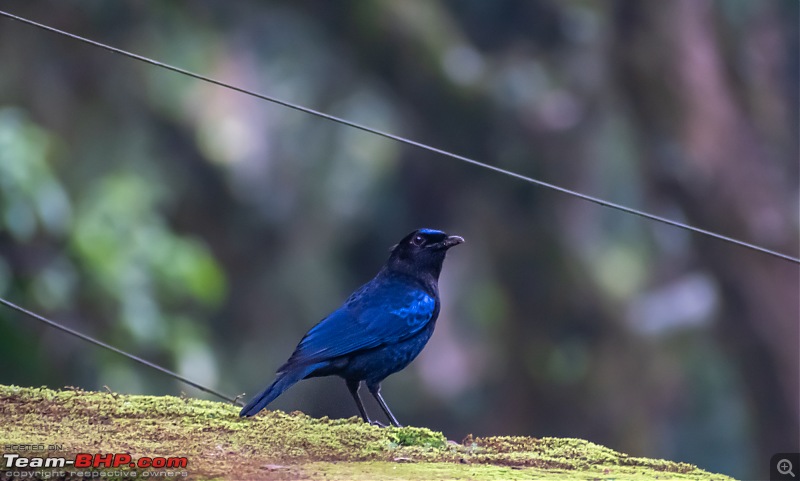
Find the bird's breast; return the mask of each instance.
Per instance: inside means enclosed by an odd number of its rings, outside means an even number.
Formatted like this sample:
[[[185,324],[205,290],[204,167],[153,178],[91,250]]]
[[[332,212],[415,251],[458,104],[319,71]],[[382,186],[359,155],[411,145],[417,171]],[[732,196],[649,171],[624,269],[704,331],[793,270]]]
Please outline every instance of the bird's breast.
[[[423,349],[433,333],[434,323],[432,322],[428,326],[409,338],[397,343],[364,351],[348,356],[346,363],[336,374],[346,379],[366,380],[369,384],[380,382],[388,376],[405,368],[416,358]]]

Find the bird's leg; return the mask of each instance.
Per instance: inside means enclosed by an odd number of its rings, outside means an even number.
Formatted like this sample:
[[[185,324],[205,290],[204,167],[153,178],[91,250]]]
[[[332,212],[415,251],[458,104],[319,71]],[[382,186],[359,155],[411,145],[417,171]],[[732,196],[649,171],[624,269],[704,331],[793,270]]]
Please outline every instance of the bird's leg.
[[[360,387],[360,381],[356,380],[346,379],[346,383],[349,390],[353,398],[356,403],[361,416],[366,423],[372,424],[372,422],[368,416],[364,407],[358,391]]]
[[[380,406],[393,426],[398,427],[402,427],[390,410],[388,406],[382,397],[380,393],[381,388],[379,383],[371,384],[367,384],[368,389],[373,396],[378,402]]]

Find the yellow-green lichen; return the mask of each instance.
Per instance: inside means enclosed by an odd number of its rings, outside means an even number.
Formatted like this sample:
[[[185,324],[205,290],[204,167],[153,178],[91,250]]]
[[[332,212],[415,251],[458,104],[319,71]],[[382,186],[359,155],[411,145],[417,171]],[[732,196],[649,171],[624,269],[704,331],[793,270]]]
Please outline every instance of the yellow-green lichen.
[[[63,447],[63,451],[24,454],[32,456],[61,455],[69,457],[79,453],[129,453],[135,459],[145,456],[187,456],[189,463],[186,470],[193,479],[351,479],[355,480],[404,479],[498,479],[621,480],[674,479],[731,480],[727,477],[705,472],[689,464],[642,458],[635,458],[583,440],[575,439],[512,437],[469,437],[460,444],[448,442],[442,434],[423,428],[380,428],[364,424],[358,419],[316,419],[299,412],[266,411],[253,418],[239,418],[237,408],[228,404],[167,396],[131,396],[69,389],[58,391],[42,388],[24,388],[0,385],[0,453],[9,445],[28,444]]]

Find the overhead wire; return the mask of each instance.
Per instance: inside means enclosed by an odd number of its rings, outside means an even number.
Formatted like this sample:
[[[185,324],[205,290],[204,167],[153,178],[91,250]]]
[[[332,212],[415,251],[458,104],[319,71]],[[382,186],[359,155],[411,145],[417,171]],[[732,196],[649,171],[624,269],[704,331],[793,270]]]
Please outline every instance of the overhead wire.
[[[800,258],[694,226],[609,201],[524,175],[394,134],[387,132],[275,97],[253,91],[115,47],[0,10],[0,15],[19,22],[82,42],[111,52],[253,97],[328,120],[388,139],[444,156],[575,197],[592,203],[710,237],[782,259],[800,265]],[[238,397],[228,396],[151,362],[55,322],[0,297],[0,302],[8,307],[61,331],[123,356],[207,393],[237,405],[242,405]]]
[[[0,10],[0,15],[57,34],[121,55],[234,91],[344,125],[408,145],[454,159],[502,174],[536,185],[560,192],[592,203],[710,237],[779,258],[800,265],[800,258],[721,234],[596,197],[524,175],[400,136],[294,103],[250,90],[137,54],[21,17]]]
[[[239,396],[233,397],[226,395],[187,378],[167,369],[101,341],[37,314],[0,297],[0,302],[8,307],[49,326],[110,351],[114,352],[125,357],[171,377],[193,387],[239,406],[243,405],[239,400]]]

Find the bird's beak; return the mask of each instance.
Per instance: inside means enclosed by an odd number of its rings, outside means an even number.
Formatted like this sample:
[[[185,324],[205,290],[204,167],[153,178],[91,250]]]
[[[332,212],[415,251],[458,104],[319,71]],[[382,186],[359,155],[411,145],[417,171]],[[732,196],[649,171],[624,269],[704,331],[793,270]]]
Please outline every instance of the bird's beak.
[[[441,242],[442,247],[446,249],[465,242],[463,238],[459,236],[448,236],[445,240]]]

